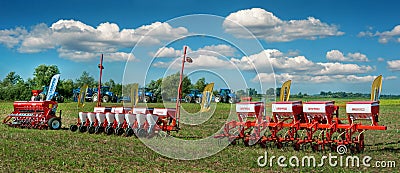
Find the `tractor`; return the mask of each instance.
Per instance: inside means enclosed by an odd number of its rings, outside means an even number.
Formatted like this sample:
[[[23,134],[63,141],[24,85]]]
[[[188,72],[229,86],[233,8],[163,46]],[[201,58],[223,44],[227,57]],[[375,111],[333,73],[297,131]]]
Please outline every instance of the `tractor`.
[[[227,88],[223,89],[220,89],[219,93],[215,96],[215,102],[229,103],[232,104],[237,102],[237,97],[233,92],[231,89],[226,89]]]
[[[101,98],[102,102],[117,102],[118,98],[117,97],[114,93],[110,91],[110,87],[108,86],[102,86],[101,89]],[[88,88],[85,96],[85,100],[88,101],[97,102],[98,96],[98,88]],[[80,88],[76,88],[78,89],[74,89],[73,92],[74,101],[76,101],[78,100],[78,96],[80,92]]]
[[[148,103],[156,102],[157,100],[156,95],[152,92],[150,92],[148,88],[139,88],[138,93],[139,97],[139,101],[141,102]]]
[[[35,101],[42,101],[46,99],[47,94],[49,86],[43,86],[43,89],[41,90],[32,90],[33,98],[30,100]],[[53,99],[59,103],[63,103],[64,101],[64,97],[59,94],[58,92],[54,92],[54,97],[51,99]]]
[[[190,93],[185,96],[185,102],[190,103],[201,103],[202,95],[202,93],[197,89],[190,89]]]

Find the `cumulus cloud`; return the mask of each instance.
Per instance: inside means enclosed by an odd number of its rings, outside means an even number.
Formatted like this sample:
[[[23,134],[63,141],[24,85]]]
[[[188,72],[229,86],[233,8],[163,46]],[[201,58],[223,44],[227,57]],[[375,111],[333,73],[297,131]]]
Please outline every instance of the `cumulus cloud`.
[[[395,42],[400,43],[400,25],[398,25],[393,28],[393,29],[389,31],[379,32],[377,31],[375,34],[370,31],[363,31],[358,34],[359,37],[378,37],[378,40],[379,42],[384,44],[389,42],[391,41]]]
[[[182,51],[180,50],[175,50],[174,48],[170,47],[162,47],[161,49],[160,47],[156,53],[150,52],[152,53],[149,53],[150,56],[155,57],[159,57],[174,58],[178,57],[182,55]]]
[[[79,21],[71,20],[59,20],[51,25],[50,27],[43,23],[32,27],[30,31],[22,28],[17,28],[10,30],[0,30],[0,43],[12,48],[16,47],[19,52],[26,53],[33,53],[42,52],[51,49],[56,49],[59,53],[60,57],[67,58],[76,61],[83,61],[93,58],[95,54],[104,53],[112,56],[110,60],[119,61],[123,61],[127,59],[127,53],[120,52],[123,48],[131,48],[140,41],[145,45],[152,45],[161,43],[163,41],[174,39],[188,33],[187,29],[183,27],[174,28],[167,23],[155,22],[149,25],[144,25],[135,29],[121,29],[117,24],[107,22],[99,24],[96,28]]]
[[[330,83],[334,82],[351,83],[361,83],[370,82],[374,80],[377,76],[368,75],[364,76],[348,75],[318,75],[314,76],[310,75],[303,75],[284,73],[280,74],[264,73],[259,73],[259,74],[251,80],[254,82],[258,82],[259,80],[264,83],[269,83],[274,82],[274,78],[279,83],[289,80],[295,81],[297,83]],[[394,79],[396,78],[395,76],[391,76],[384,79],[388,80]]]
[[[339,36],[344,34],[344,32],[339,31],[338,27],[335,25],[322,22],[320,20],[313,17],[308,17],[307,19],[299,20],[282,20],[276,16],[272,13],[260,8],[254,8],[250,9],[242,10],[229,14],[226,18],[223,23],[225,31],[234,35],[241,38],[251,38],[252,36],[246,32],[240,25],[241,25],[250,30],[250,32],[258,38],[263,39],[270,42],[285,42],[300,39],[308,39],[313,40],[326,37],[333,36]]]
[[[326,57],[329,61],[340,62],[368,62],[369,60],[366,55],[358,52],[352,53],[348,53],[347,56],[344,56],[342,52],[338,50],[331,50],[326,53]]]
[[[235,48],[232,47],[228,45],[222,44],[220,44],[216,45],[208,45],[203,47],[196,50],[190,50],[192,49],[188,46],[187,54],[192,57],[197,57],[201,55],[218,56],[223,56],[227,57],[230,56],[234,56],[235,52],[236,52]],[[177,50],[171,47],[162,47],[161,49],[160,47],[156,53],[152,52],[149,53],[150,56],[156,57],[160,57],[175,58],[181,56],[183,54],[182,50]]]
[[[388,69],[392,71],[400,71],[400,60],[393,60],[391,61],[387,61]]]

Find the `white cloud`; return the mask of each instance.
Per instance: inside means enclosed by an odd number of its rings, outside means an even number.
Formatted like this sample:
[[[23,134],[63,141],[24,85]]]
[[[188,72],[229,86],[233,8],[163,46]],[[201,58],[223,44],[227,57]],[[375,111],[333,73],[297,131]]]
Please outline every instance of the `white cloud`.
[[[400,43],[400,25],[396,25],[392,30],[388,31],[381,32],[377,32],[374,34],[370,31],[364,31],[359,33],[358,36],[361,37],[378,37],[378,41],[381,43],[387,43],[390,41],[392,41]]]
[[[352,53],[348,53],[347,56],[344,56],[342,52],[338,50],[331,50],[326,53],[326,57],[329,61],[340,62],[367,62],[369,61],[366,55],[358,52]]]
[[[369,66],[362,66],[355,64],[344,64],[336,62],[337,63],[316,63],[324,67],[319,71],[315,73],[321,75],[329,75],[348,74],[361,74],[370,72],[375,70],[373,67]]]
[[[0,30],[0,44],[4,44],[5,46],[9,48],[13,48],[14,46],[18,45],[18,44],[27,34],[28,33],[26,29],[19,27],[14,28],[16,29],[6,30]]]
[[[343,32],[339,31],[337,26],[321,22],[320,20],[313,17],[309,17],[303,20],[287,20],[289,21],[282,20],[277,17],[272,13],[260,8],[254,8],[250,9],[242,10],[229,14],[226,18],[223,24],[225,31],[234,35],[241,38],[252,38],[252,36],[246,32],[240,25],[245,27],[250,30],[250,32],[258,38],[263,39],[267,41],[274,42],[283,42],[295,40],[300,39],[307,39],[314,40],[320,38],[331,36],[339,36],[344,34]]]
[[[400,71],[400,60],[393,60],[391,61],[387,61],[388,69],[392,71]]]
[[[192,69],[199,68],[203,68],[228,69],[226,70],[235,68],[234,64],[228,61],[222,59],[215,56],[204,55],[200,55],[196,57],[192,57],[193,63],[185,63],[185,68],[194,68]],[[181,67],[181,61],[178,59],[173,60],[175,61],[169,62],[157,62],[152,65],[155,67],[165,68],[180,69]]]
[[[386,60],[385,59],[381,57],[380,56],[377,60],[378,62],[382,62]]]
[[[270,83],[274,82],[274,78],[275,76],[277,83],[281,83],[288,80],[292,80],[293,82],[300,83],[308,83],[306,84],[315,83],[330,83],[334,82],[351,83],[362,83],[369,82],[373,81],[376,77],[376,76],[367,75],[367,76],[345,75],[331,75],[333,76],[325,75],[319,75],[315,76],[309,75],[304,75],[306,74],[301,75],[285,73],[280,74],[264,73],[260,73],[251,80],[254,82],[258,82],[260,79],[262,83]],[[397,78],[395,76],[391,76],[384,79],[388,80]]]
[[[397,76],[387,76],[389,77],[384,77],[384,80],[392,80],[397,79]]]
[[[157,57],[158,57],[175,58],[180,56],[182,55],[182,51],[180,50],[175,50],[174,48],[170,47],[162,47],[161,49],[160,47],[156,53],[150,52],[152,53],[149,53],[150,56]]]
[[[10,48],[17,47],[17,50],[23,53],[33,53],[42,52],[51,49],[57,49],[60,57],[66,58],[76,61],[80,61],[93,58],[95,54],[104,53],[120,58],[112,58],[110,59],[120,61],[127,59],[127,53],[123,54],[120,49],[131,48],[141,40],[141,44],[147,45],[152,44],[158,44],[165,41],[180,37],[188,32],[187,28],[180,27],[174,28],[167,23],[157,22],[148,25],[144,25],[135,29],[120,29],[117,24],[108,22],[102,23],[95,27],[90,26],[80,21],[70,20],[59,20],[49,27],[45,24],[34,25],[30,31],[20,28],[16,28],[13,30],[0,30],[0,43],[5,45]]]

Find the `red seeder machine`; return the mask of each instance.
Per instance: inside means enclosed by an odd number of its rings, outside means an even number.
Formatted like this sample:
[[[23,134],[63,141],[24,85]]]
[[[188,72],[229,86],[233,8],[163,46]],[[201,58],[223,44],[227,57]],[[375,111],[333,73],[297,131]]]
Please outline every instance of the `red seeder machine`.
[[[53,101],[15,101],[13,105],[14,107],[14,111],[6,117],[3,121],[3,123],[8,125],[12,127],[29,128],[45,129],[49,128],[53,130],[57,130],[61,128],[61,110],[59,117],[56,116],[57,102]]]
[[[168,133],[172,131],[179,131],[180,105],[182,94],[181,95],[182,87],[181,88],[182,81],[182,77],[185,61],[190,63],[193,61],[188,57],[186,57],[186,53],[187,47],[184,47],[184,55],[182,61],[182,66],[179,86],[178,87],[178,93],[176,105],[176,108],[153,108],[141,107],[143,108],[135,107],[100,107],[101,102],[98,102],[98,107],[95,107],[93,112],[79,112],[77,124],[71,125],[69,129],[73,132],[79,130],[80,132],[99,133],[105,132],[108,135],[114,134],[119,135],[131,136],[135,134],[138,137],[150,137],[159,132],[160,131],[164,131]],[[103,68],[102,61],[102,56],[98,67],[100,68],[100,82]],[[136,96],[132,96],[132,102],[134,102],[133,98],[137,98]],[[137,89],[134,95],[137,95]]]
[[[237,140],[242,140],[245,146],[256,144],[260,144],[263,148],[272,144],[281,149],[285,145],[291,145],[296,150],[305,149],[309,147],[314,151],[325,150],[330,149],[336,151],[337,146],[344,145],[350,148],[351,153],[364,151],[364,132],[367,130],[386,130],[386,126],[378,125],[379,109],[379,96],[382,84],[382,76],[378,76],[372,84],[371,101],[355,101],[346,103],[346,110],[347,118],[339,118],[339,107],[335,105],[335,101],[311,101],[307,102],[297,101],[289,101],[290,89],[290,81],[285,82],[281,89],[281,97],[280,101],[272,103],[272,116],[268,117],[264,115],[264,103],[260,102],[241,102],[236,104],[236,110],[238,117],[238,121],[232,121],[225,124],[222,134],[215,136],[215,138],[228,138],[231,144],[236,144]],[[349,123],[344,124],[345,120]],[[363,125],[362,121],[367,122]]]

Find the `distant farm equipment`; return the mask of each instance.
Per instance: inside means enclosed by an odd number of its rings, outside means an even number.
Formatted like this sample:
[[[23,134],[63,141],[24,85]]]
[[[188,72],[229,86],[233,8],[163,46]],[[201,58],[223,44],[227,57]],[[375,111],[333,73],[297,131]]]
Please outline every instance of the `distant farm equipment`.
[[[51,82],[48,88],[49,91],[44,92],[41,90],[32,90],[32,99],[35,100],[37,99],[40,100],[39,96],[42,95],[41,101],[15,101],[13,105],[14,109],[12,113],[7,116],[3,121],[3,123],[12,127],[28,128],[47,129],[57,130],[61,128],[61,110],[58,117],[56,115],[58,104],[56,100],[57,96],[55,93],[55,91],[59,77],[59,74],[52,76]],[[43,93],[47,94],[45,95]]]
[[[139,98],[139,102],[149,103],[156,102],[157,102],[157,98],[156,95],[147,88],[146,88],[142,87],[144,88],[139,88],[138,93]]]
[[[235,95],[231,89],[224,88],[226,89],[220,89],[218,94],[215,97],[215,102],[229,103],[232,104],[238,102],[238,97],[237,99],[236,93]]]
[[[31,101],[41,101],[46,100],[47,95],[49,86],[43,86],[43,89],[41,90],[32,90],[32,97]],[[54,97],[50,98],[58,102],[59,103],[63,103],[64,101],[64,97],[60,95],[57,91],[55,91],[53,96]]]
[[[105,103],[108,102],[117,102],[118,98],[117,97],[114,93],[110,91],[110,87],[108,86],[102,86],[101,89],[100,101]],[[85,99],[85,101],[93,102],[97,102],[98,100],[98,88],[88,88],[86,92]],[[78,96],[80,92],[80,88],[76,88],[78,89],[74,89],[73,92],[74,101],[77,101]]]
[[[282,87],[280,101],[272,103],[272,117],[264,116],[264,103],[260,102],[241,102],[236,104],[236,110],[238,117],[238,121],[234,120],[226,123],[222,133],[214,137],[216,138],[227,138],[232,144],[236,144],[238,140],[242,140],[244,145],[247,146],[258,144],[264,147],[274,145],[278,148],[282,148],[285,144],[291,146],[296,150],[311,148],[313,151],[330,150],[336,151],[339,146],[343,146],[350,149],[352,153],[360,152],[364,150],[364,133],[368,130],[386,130],[387,127],[378,124],[379,110],[379,98],[382,82],[382,76],[379,76],[373,81],[370,101],[355,101],[346,103],[346,110],[347,118],[339,118],[339,107],[335,105],[335,101],[311,101],[307,102],[297,101],[289,101],[290,89],[290,81],[284,83]],[[362,121],[368,122],[362,125]]]
[[[185,97],[185,102],[190,103],[201,103],[202,95],[202,93],[197,89],[190,89],[189,95],[188,93]]]

